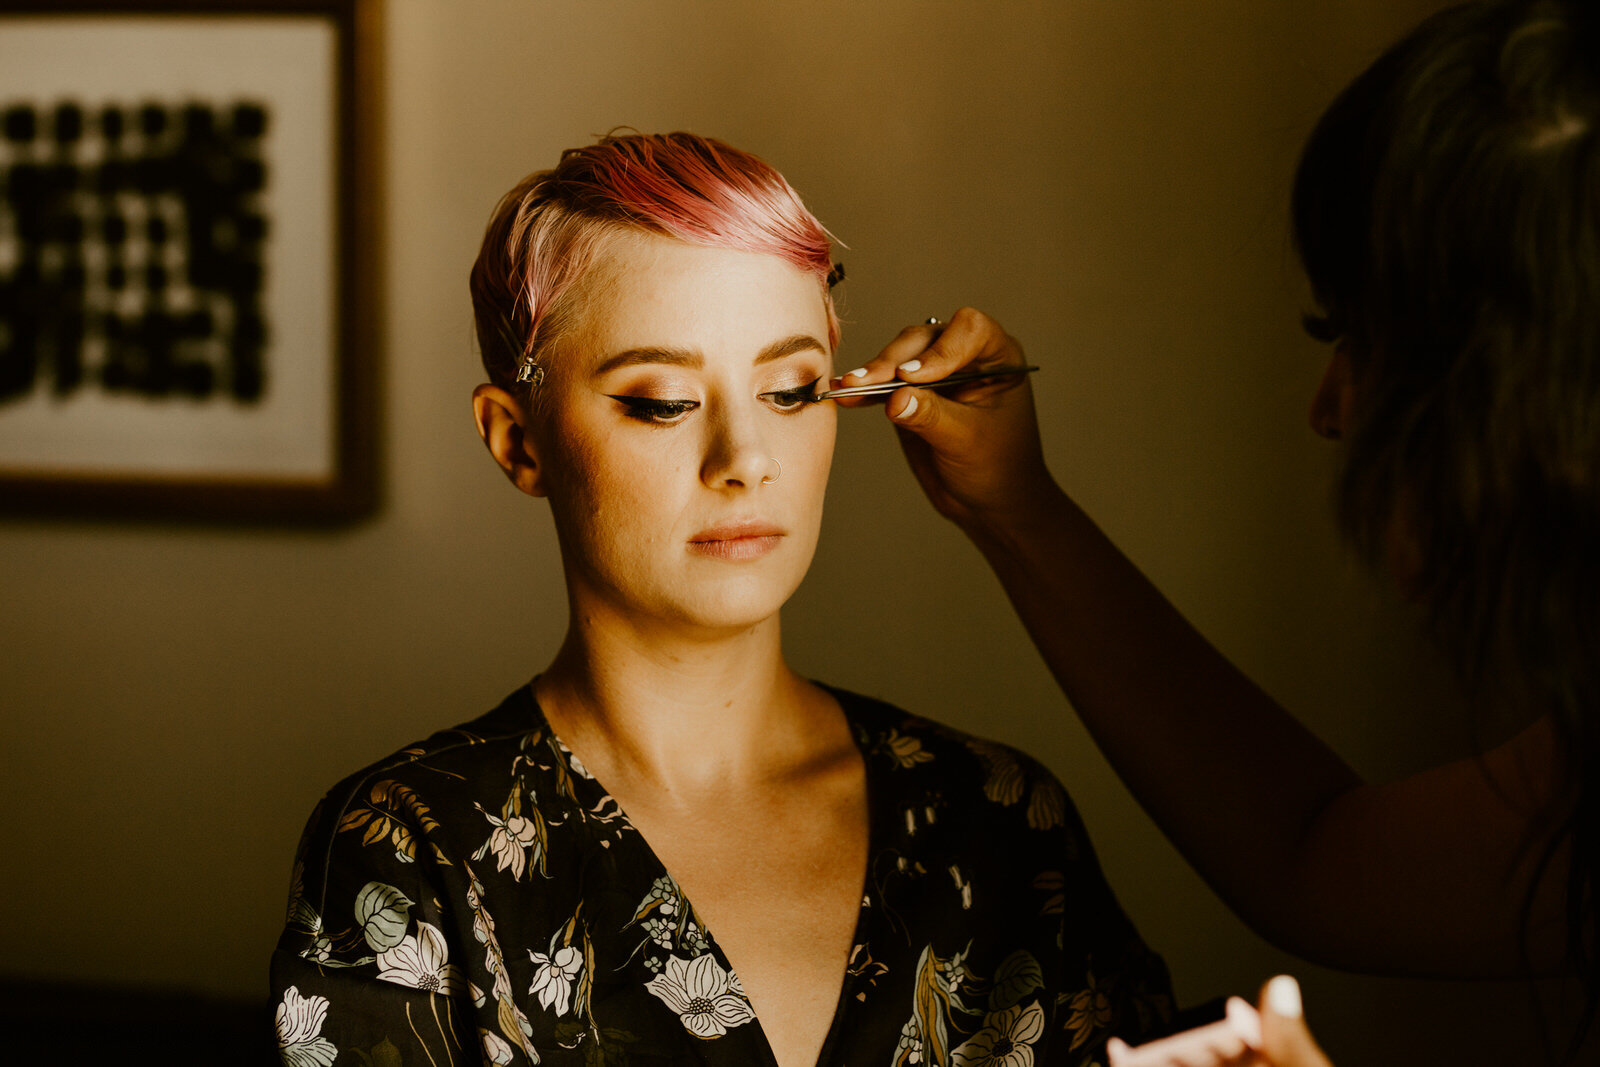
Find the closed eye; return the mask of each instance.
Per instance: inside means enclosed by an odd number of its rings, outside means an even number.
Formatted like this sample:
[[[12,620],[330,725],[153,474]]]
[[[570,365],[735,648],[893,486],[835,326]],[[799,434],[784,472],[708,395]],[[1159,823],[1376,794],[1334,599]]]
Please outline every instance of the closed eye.
[[[819,376],[804,385],[786,390],[765,392],[758,394],[759,398],[767,400],[777,409],[783,411],[794,411],[815,400],[816,387],[821,380]]]
[[[699,406],[699,402],[690,400],[669,400],[635,396],[606,394],[623,405],[625,415],[643,422],[666,425],[676,423]]]

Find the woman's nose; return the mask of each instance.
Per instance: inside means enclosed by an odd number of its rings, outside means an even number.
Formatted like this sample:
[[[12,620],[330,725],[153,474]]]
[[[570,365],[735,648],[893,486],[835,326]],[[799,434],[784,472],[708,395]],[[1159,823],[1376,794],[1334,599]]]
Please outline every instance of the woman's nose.
[[[1346,349],[1342,345],[1335,349],[1313,398],[1309,415],[1310,424],[1315,433],[1329,440],[1340,440],[1348,428],[1352,393],[1351,373]]]
[[[772,479],[775,462],[753,418],[735,412],[724,412],[710,420],[710,434],[701,471],[702,482],[708,487],[717,489],[752,488]]]

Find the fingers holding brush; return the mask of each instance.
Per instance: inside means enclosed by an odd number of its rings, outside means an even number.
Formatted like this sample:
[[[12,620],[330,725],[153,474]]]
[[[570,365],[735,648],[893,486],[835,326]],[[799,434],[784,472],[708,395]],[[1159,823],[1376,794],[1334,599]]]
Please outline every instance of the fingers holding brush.
[[[921,354],[897,365],[897,375],[906,381],[919,384],[935,381],[961,372],[1016,366],[1025,362],[1021,347],[993,318],[974,308],[962,307],[954,313],[947,324],[924,324],[935,331]],[[999,388],[1015,388],[1021,383],[1014,379],[994,379]]]
[[[900,369],[904,365],[913,371],[920,366],[920,359],[945,326],[936,319],[931,318],[925,322],[907,326],[870,362],[835,379],[829,384],[834,388],[879,384],[901,378]],[[883,396],[841,397],[837,403],[847,407],[856,407],[883,401]],[[931,380],[925,376],[921,380]]]
[[[1023,364],[1021,348],[992,318],[973,308],[960,308],[947,324],[935,316],[905,328],[870,362],[833,380],[834,388],[873,385],[898,380],[923,386],[956,375],[990,369],[1015,369]],[[1009,378],[982,379],[953,391],[951,395],[964,396],[995,388],[1004,389],[1017,388],[1022,381]],[[858,406],[866,402],[858,398],[839,398],[843,406]]]
[[[952,376],[987,370],[1014,371],[1027,366],[1022,349],[992,317],[967,307],[954,314],[948,324],[927,322],[903,329],[869,365],[843,378],[844,385],[899,381],[906,383],[887,398],[886,412],[899,431],[902,447],[920,484],[938,511],[959,523],[989,523],[1040,500],[1052,483],[1044,462],[1027,374],[977,378],[958,384],[939,385]]]

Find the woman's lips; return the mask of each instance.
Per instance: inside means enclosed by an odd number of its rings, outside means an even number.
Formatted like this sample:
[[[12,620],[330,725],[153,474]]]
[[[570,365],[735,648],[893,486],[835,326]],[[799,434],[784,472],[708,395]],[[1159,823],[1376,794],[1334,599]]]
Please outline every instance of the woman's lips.
[[[706,557],[732,561],[740,561],[760,558],[775,549],[785,535],[785,531],[770,523],[757,520],[738,520],[719,524],[693,535],[688,542],[690,551]]]

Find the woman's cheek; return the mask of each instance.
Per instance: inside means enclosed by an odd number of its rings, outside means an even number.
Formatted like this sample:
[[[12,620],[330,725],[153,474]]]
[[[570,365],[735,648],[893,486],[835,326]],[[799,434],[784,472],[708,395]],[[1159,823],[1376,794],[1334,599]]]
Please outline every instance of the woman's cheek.
[[[806,418],[806,424],[800,427],[790,444],[803,464],[802,468],[808,480],[813,481],[816,492],[820,494],[825,490],[835,446],[837,425],[835,413],[831,410],[815,412],[816,418]]]
[[[649,549],[665,542],[677,526],[681,480],[684,476],[681,464],[674,463],[658,449],[613,449],[582,465],[584,504],[600,528],[599,536],[623,548],[630,545]]]

